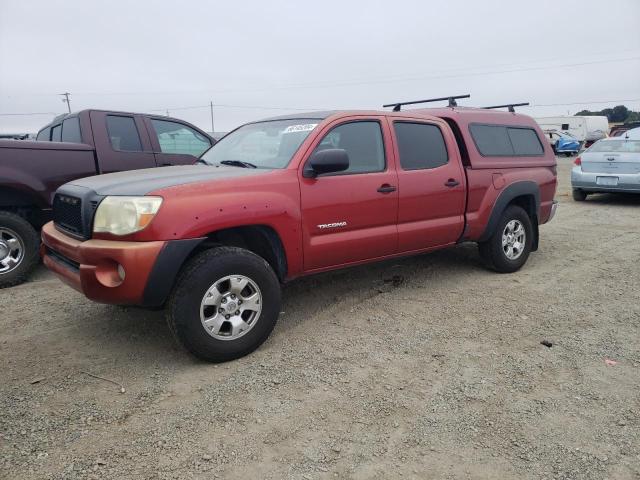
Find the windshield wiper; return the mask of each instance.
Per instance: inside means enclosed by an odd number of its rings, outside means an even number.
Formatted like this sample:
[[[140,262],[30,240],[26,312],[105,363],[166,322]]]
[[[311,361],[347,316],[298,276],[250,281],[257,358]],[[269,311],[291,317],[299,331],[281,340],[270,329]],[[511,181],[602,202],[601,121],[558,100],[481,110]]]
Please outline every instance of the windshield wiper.
[[[243,161],[237,160],[224,160],[219,162],[221,163],[219,164],[224,165],[235,166],[245,168],[257,168],[257,166],[251,163]]]
[[[196,164],[199,164],[210,165],[210,164],[201,158],[198,158],[196,162]]]

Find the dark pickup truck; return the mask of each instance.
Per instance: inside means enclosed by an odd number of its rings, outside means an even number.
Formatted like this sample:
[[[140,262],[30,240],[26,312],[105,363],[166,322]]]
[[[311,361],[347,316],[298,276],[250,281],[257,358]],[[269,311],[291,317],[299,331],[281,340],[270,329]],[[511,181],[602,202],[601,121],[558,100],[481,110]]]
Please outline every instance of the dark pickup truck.
[[[183,121],[168,117],[134,113],[93,110],[84,111],[60,116],[37,133],[37,141],[0,140],[0,288],[22,283],[37,261],[40,242],[38,231],[50,219],[54,193],[59,186],[74,179],[100,174],[153,167],[194,164],[201,154],[215,144],[215,140],[201,130]]]

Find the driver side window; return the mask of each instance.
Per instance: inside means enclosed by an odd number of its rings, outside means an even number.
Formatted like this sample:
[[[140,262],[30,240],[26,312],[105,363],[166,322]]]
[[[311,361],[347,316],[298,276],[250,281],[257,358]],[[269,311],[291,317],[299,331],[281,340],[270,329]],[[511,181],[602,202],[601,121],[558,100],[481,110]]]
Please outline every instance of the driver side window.
[[[380,124],[376,121],[358,121],[339,125],[328,132],[318,145],[312,154],[327,149],[344,149],[349,157],[349,168],[344,171],[326,175],[339,175],[365,173],[380,172],[385,170],[386,165],[383,140]]]

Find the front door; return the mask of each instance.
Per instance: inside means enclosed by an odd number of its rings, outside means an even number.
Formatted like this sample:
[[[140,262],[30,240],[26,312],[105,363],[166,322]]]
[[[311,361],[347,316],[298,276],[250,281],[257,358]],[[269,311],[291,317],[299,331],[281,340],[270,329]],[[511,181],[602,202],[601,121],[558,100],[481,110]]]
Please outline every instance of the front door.
[[[398,184],[400,193],[398,219],[399,252],[409,252],[447,245],[456,242],[463,233],[466,192],[465,178],[458,149],[452,133],[444,122],[433,123],[410,119],[391,121],[398,160]]]
[[[388,128],[382,116],[346,121],[342,120],[327,126],[321,134],[312,152],[324,149],[335,148],[347,150],[350,165],[347,171],[321,175],[315,178],[304,178],[300,169],[300,177],[304,254],[304,266],[306,271],[331,267],[392,254],[397,252],[397,231],[396,226],[398,203],[397,177],[388,135]]]

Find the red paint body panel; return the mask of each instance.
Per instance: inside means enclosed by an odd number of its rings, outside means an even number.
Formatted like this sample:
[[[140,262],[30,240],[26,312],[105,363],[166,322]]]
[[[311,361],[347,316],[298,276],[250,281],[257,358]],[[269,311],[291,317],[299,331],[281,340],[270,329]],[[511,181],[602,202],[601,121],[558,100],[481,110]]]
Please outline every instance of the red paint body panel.
[[[92,300],[103,303],[130,304],[141,304],[145,287],[151,271],[159,254],[165,243],[161,241],[149,242],[122,242],[98,240],[78,241],[63,234],[55,229],[53,222],[49,222],[42,229],[42,254],[44,264],[66,283]],[[78,270],[71,269],[47,251],[51,250],[79,265]],[[117,271],[118,264],[123,266],[126,275],[123,281],[119,278]]]
[[[100,301],[133,301],[139,297],[144,276],[164,242],[180,239],[201,238],[220,230],[236,227],[258,225],[270,227],[281,239],[287,263],[286,279],[299,276],[377,260],[443,248],[462,240],[477,241],[484,234],[499,196],[516,182],[532,182],[538,186],[540,203],[537,223],[544,223],[549,219],[556,187],[555,158],[536,123],[527,116],[490,110],[448,108],[390,112],[338,112],[327,117],[308,135],[286,168],[253,175],[189,183],[156,190],[147,194],[164,197],[163,204],[152,222],[145,230],[124,238],[103,234],[79,245],[59,238],[64,236],[50,226],[42,233],[46,245],[81,263],[91,259],[88,265],[97,264],[102,256],[128,262],[141,262],[141,271],[128,291],[111,288],[108,294],[99,291],[103,286],[81,268],[80,280],[65,273],[49,259],[46,264],[66,281]],[[358,120],[379,121],[383,135],[386,166],[383,172],[334,175],[304,178],[303,169],[312,152],[326,134],[337,125]],[[398,119],[437,125],[443,133],[449,157],[448,164],[432,169],[406,171],[401,168],[393,124]],[[483,157],[478,151],[469,132],[472,123],[526,126],[536,130],[545,154],[533,157]],[[135,243],[142,247],[139,253],[117,256],[117,249],[130,250]],[[378,192],[383,185],[397,187],[393,192]],[[458,142],[464,142],[464,151],[460,150]]]
[[[300,161],[297,172],[300,180],[304,261],[304,271],[310,271],[351,262],[390,255],[397,252],[397,234],[398,192],[381,193],[377,191],[383,185],[398,186],[395,159],[387,123],[384,117],[379,115],[364,115],[362,116],[347,116],[326,122],[314,132],[314,140],[307,148],[310,154],[331,129],[343,123],[361,120],[371,120],[379,122],[383,136],[386,164],[385,171],[370,173],[327,176],[315,178],[304,178],[301,173],[305,163]],[[345,221],[345,226],[337,228],[324,228],[320,226]]]
[[[393,135],[394,155],[399,160],[399,153],[393,127],[393,120],[400,119],[435,125],[439,127],[445,139],[448,149],[449,163],[438,168],[422,170],[403,170],[398,163],[399,199],[398,224],[398,252],[408,252],[453,244],[459,239],[463,232],[466,195],[466,180],[462,166],[459,150],[456,145],[455,137],[445,122],[441,120],[426,120],[418,116],[412,118],[409,111],[402,116],[398,115],[389,119],[390,129]],[[460,183],[454,187],[448,187],[444,184],[450,180],[454,180]]]

